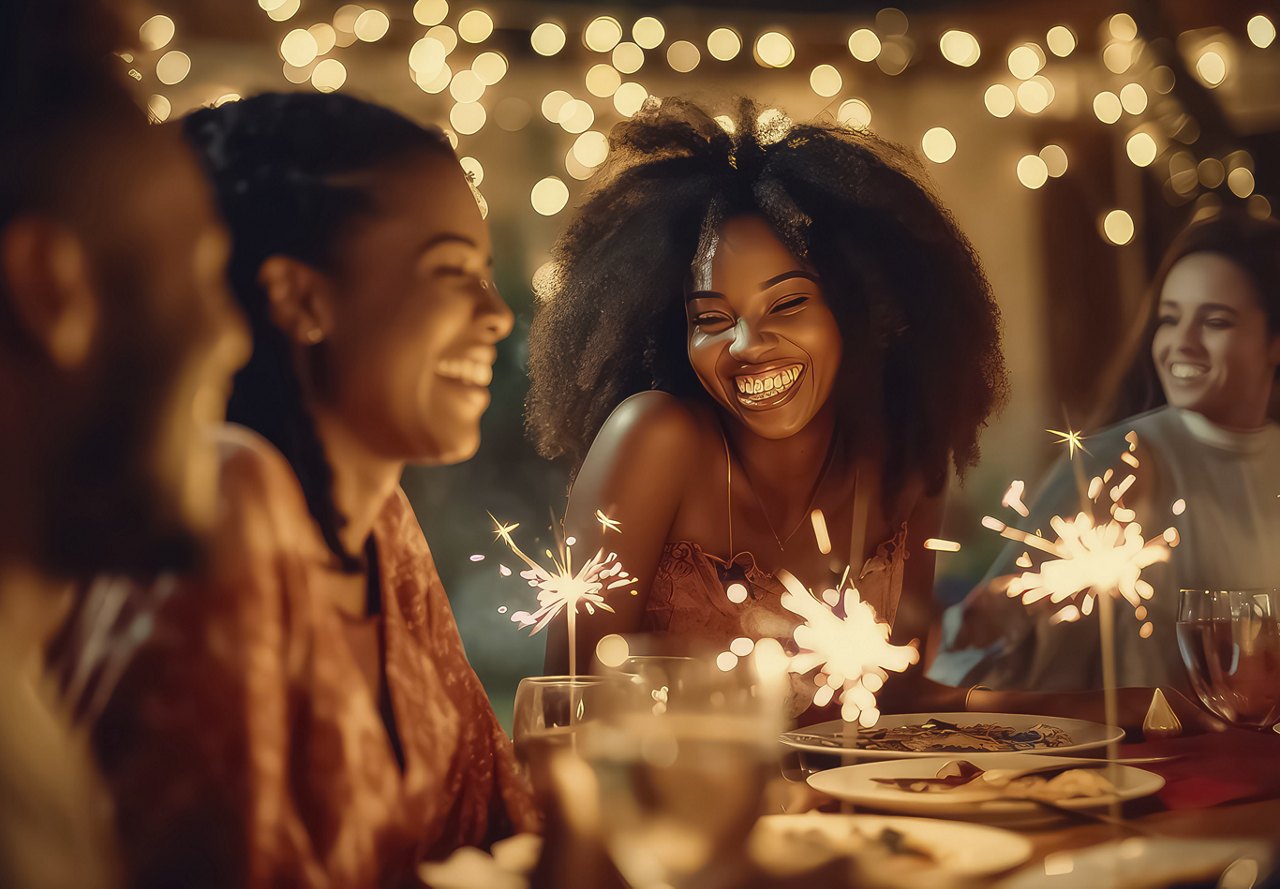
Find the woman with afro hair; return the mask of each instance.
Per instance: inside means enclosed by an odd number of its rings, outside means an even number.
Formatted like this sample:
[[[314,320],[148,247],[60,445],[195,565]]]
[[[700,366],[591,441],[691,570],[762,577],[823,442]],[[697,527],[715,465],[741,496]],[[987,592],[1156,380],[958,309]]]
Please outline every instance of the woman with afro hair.
[[[799,619],[781,605],[783,569],[815,591],[835,586],[845,572],[901,643],[926,639],[937,617],[932,590],[935,559],[923,543],[939,531],[947,479],[977,461],[979,433],[1007,393],[998,310],[974,249],[930,188],[914,155],[870,134],[826,122],[795,123],[740,99],[731,115],[717,117],[686,99],[652,101],[610,134],[611,159],[556,246],[531,331],[528,426],[544,456],[567,458],[575,472],[564,531],[586,541],[600,538],[602,515],[617,524],[607,543],[637,581],[635,595],[611,595],[612,614],[598,612],[578,628],[577,659],[586,664],[604,635],[645,631],[724,648],[736,638],[791,640]],[[928,682],[919,668],[890,683],[879,704],[889,710],[996,710],[1101,717],[1100,696],[955,688]],[[810,707],[812,679],[796,677],[791,713],[810,723],[828,715]],[[1120,696],[1121,722],[1140,724],[1152,692],[1135,687]],[[548,643],[547,669],[561,672],[567,653],[563,625]],[[1175,694],[1175,705],[1195,724],[1194,706]]]

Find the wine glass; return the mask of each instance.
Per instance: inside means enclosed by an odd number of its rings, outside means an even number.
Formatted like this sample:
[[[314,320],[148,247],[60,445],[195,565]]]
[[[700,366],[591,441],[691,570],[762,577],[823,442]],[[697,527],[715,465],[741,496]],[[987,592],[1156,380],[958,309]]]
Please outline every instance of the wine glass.
[[[1193,688],[1203,704],[1218,717],[1235,726],[1259,730],[1269,729],[1280,721],[1280,589],[1219,590],[1183,589],[1181,596],[1176,632],[1180,651]]]
[[[519,683],[515,697],[513,719],[513,741],[517,757],[537,780],[537,772],[543,769],[557,751],[575,748],[579,729],[597,715],[603,689],[609,680],[601,676],[540,676],[523,678]]]
[[[597,775],[601,833],[615,866],[635,889],[669,889],[727,881],[745,858],[741,850],[759,815],[768,779],[777,773],[778,735],[786,725],[781,683],[761,681],[747,659],[732,669],[723,669],[710,659],[695,657],[631,657],[618,668],[627,680],[611,687],[602,717],[584,735],[583,753]]]

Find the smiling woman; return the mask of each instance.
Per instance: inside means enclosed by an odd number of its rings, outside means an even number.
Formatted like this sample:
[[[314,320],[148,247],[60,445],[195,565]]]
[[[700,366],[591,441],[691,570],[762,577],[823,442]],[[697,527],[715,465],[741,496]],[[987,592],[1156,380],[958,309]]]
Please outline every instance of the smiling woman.
[[[666,98],[613,130],[611,162],[555,249],[556,270],[531,330],[529,424],[545,454],[569,456],[577,468],[565,532],[590,540],[597,508],[621,524],[622,534],[609,542],[638,583],[637,595],[613,597],[614,614],[597,614],[580,626],[579,662],[589,663],[597,639],[609,633],[646,630],[728,644],[737,637],[790,639],[797,618],[783,608],[777,572],[784,568],[813,587],[834,585],[848,564],[862,593],[902,641],[924,637],[931,616],[933,560],[922,542],[937,533],[947,475],[974,462],[978,432],[1004,393],[996,307],[972,248],[925,184],[917,162],[902,149],[863,133],[830,124],[796,124],[743,100],[727,125],[688,101]],[[568,649],[553,637],[548,646],[548,668],[562,668]],[[819,510],[831,545],[803,533]],[[808,694],[798,684],[792,710],[803,710]],[[727,587],[746,591],[731,602]]]

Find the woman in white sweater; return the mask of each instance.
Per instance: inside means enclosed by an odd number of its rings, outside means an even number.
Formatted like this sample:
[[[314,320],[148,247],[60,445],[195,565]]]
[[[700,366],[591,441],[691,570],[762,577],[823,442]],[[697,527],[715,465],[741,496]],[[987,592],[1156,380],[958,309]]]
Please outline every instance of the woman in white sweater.
[[[1119,464],[1129,431],[1138,433],[1141,489],[1129,498],[1149,536],[1173,525],[1182,539],[1167,563],[1154,565],[1142,573],[1156,593],[1146,605],[1152,633],[1144,638],[1120,608],[1116,634],[1118,679],[1121,685],[1189,687],[1174,633],[1180,588],[1280,588],[1280,430],[1271,411],[1280,356],[1280,222],[1224,213],[1186,228],[1168,251],[1154,281],[1141,352],[1131,368],[1127,387],[1147,409],[1089,437],[1087,455],[1077,455],[1087,479]],[[968,598],[945,612],[941,647],[929,670],[929,677],[951,685],[980,684],[999,689],[1082,690],[1102,685],[1097,615],[1071,623],[1049,623],[1053,607],[1026,607],[1004,594],[1024,546],[1010,544]],[[1065,460],[1053,469],[1022,526],[1046,528],[1052,515],[1073,515],[1081,508],[1077,469]],[[1186,512],[1175,517],[1170,508],[1176,499],[1186,500]]]

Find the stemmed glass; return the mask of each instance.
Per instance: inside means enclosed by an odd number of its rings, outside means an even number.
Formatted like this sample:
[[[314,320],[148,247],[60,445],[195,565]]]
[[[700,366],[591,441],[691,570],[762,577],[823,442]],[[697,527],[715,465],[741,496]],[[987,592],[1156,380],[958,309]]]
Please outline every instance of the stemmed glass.
[[[1239,727],[1260,730],[1269,729],[1280,721],[1280,589],[1227,590],[1183,589],[1176,628],[1179,648],[1193,688],[1205,707],[1226,722]]]
[[[513,723],[513,740],[517,757],[533,774],[543,769],[558,750],[570,749],[576,745],[578,734],[583,725],[598,715],[604,689],[609,680],[596,676],[537,676],[522,679],[518,686],[514,704]]]
[[[781,682],[763,681],[747,658],[732,670],[723,670],[712,660],[694,657],[631,657],[617,669],[627,680],[610,687],[603,717],[584,734],[583,752],[597,776],[601,832],[613,862],[632,887],[647,889],[711,886],[730,880],[743,859],[741,850],[760,813],[766,784],[777,771],[779,732],[785,728]]]

